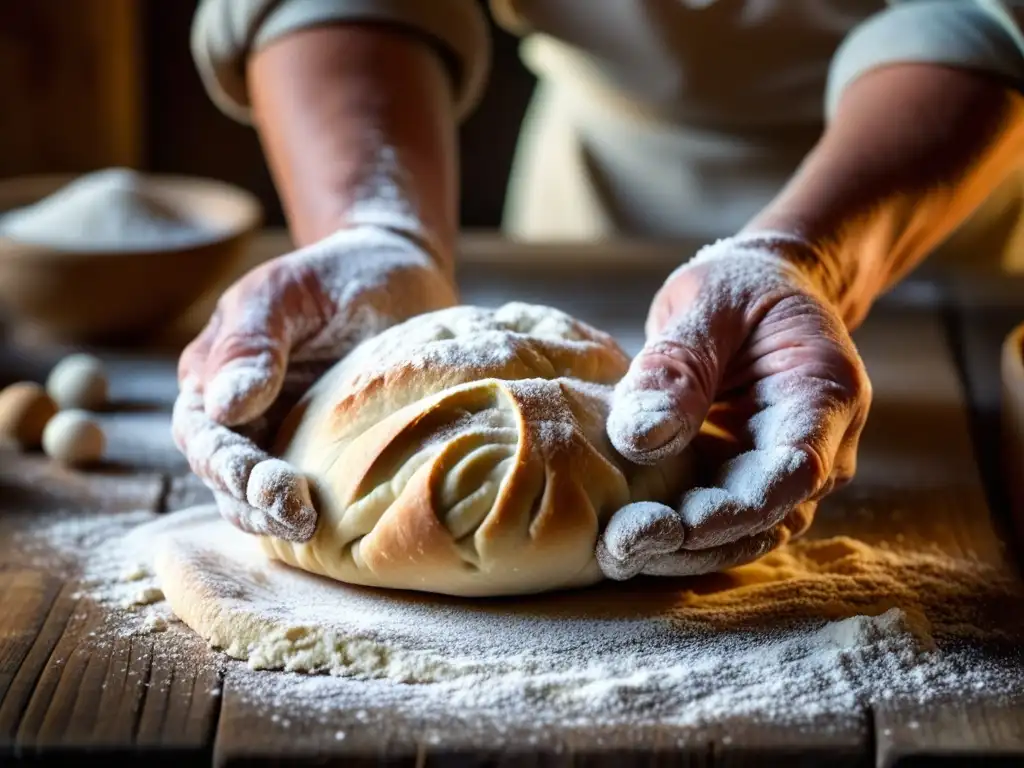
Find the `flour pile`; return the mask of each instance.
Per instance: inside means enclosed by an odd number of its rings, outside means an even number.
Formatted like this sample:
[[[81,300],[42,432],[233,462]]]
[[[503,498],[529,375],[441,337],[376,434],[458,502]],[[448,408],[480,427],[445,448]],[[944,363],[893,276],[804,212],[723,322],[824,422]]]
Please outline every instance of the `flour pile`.
[[[343,712],[367,726],[407,722],[445,730],[456,724],[502,732],[553,725],[620,724],[639,728],[657,723],[701,728],[736,721],[796,724],[862,718],[865,707],[882,702],[982,699],[995,704],[1020,697],[1024,684],[1016,627],[1006,628],[1022,595],[996,568],[933,553],[897,553],[841,537],[793,545],[733,574],[677,583],[648,580],[526,600],[469,601],[366,590],[333,583],[265,561],[251,540],[222,525],[215,556],[208,528],[187,529],[212,511],[208,507],[163,518],[133,512],[97,523],[44,522],[22,542],[80,553],[84,593],[111,607],[109,625],[95,640],[163,630],[158,641],[171,653],[195,638],[161,603],[125,608],[133,597],[158,586],[146,561],[162,538],[178,529],[178,551],[204,570],[208,588],[224,597],[219,610],[249,616],[256,636],[227,650],[249,663],[223,662],[230,689],[267,713],[289,711],[303,728],[330,727]],[[272,673],[261,668],[326,671],[324,675]]]
[[[197,245],[212,238],[214,234],[209,227],[184,216],[147,192],[145,178],[128,169],[114,168],[82,176],[34,205],[12,211],[0,216],[0,235],[24,243],[83,251],[96,250],[139,250]]]

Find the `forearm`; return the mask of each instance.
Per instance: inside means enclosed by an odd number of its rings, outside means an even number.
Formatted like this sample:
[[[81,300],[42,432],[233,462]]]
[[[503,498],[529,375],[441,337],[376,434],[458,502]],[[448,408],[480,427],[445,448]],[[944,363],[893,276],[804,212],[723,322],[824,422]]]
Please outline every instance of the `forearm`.
[[[440,259],[451,255],[457,229],[457,181],[455,127],[448,76],[438,54],[425,42],[402,32],[369,25],[348,24],[318,27],[296,32],[272,43],[250,57],[248,77],[255,122],[294,238],[299,246],[314,242],[345,226],[369,222],[411,232],[424,239]]]
[[[881,68],[865,75],[847,88],[829,128],[791,181],[772,203],[747,226],[745,230],[772,229],[798,234],[811,242],[820,256],[822,280],[850,327],[859,324],[876,296],[918,263],[975,210],[1014,167],[1024,148],[1024,99],[992,79],[965,71],[924,64],[906,64]]]

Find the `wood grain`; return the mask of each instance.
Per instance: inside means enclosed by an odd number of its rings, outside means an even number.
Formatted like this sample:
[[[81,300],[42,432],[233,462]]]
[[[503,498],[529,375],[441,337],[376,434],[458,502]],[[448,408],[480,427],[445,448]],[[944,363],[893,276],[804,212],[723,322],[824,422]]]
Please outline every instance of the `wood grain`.
[[[138,0],[77,0],[73,3],[47,1],[27,3],[0,2],[0,97],[6,107],[0,111],[0,175],[92,170],[113,165],[137,166],[143,159],[142,65]]]
[[[1024,760],[1024,700],[996,705],[981,703],[966,704],[950,702],[937,707],[918,707],[911,710],[905,707],[876,706],[878,767],[936,764],[941,762],[947,765],[1021,765]]]
[[[1000,565],[1006,577],[1020,581],[1013,560],[993,520],[976,456],[965,389],[960,381],[943,328],[936,320],[928,323],[904,316],[875,335],[869,328],[859,341],[873,354],[868,363],[879,403],[864,436],[862,455],[872,457],[888,441],[899,438],[898,452],[908,457],[941,453],[942,460],[928,462],[932,470],[913,488],[905,489],[898,497],[902,506],[911,513],[873,521],[872,536],[887,536],[903,546],[923,548],[935,544],[951,555]],[[963,704],[956,702],[922,704],[907,701],[876,704],[873,708],[879,767],[940,757],[950,760],[965,760],[970,756],[1014,755],[1024,761],[1024,731],[1021,702]],[[1012,605],[1004,605],[996,595],[977,594],[977,610],[1003,626],[1019,625]],[[870,465],[861,469],[860,489],[892,483],[892,468]],[[916,408],[911,397],[898,398],[906,405],[898,410],[886,403],[886,396],[898,389],[907,394],[918,392]],[[1007,653],[1009,649],[979,645],[975,652],[993,654]],[[984,382],[975,382],[977,394],[992,396]]]
[[[4,611],[0,636],[0,744],[9,741],[13,731],[9,721],[6,728],[3,706],[19,672],[23,667],[41,631],[62,584],[60,579],[39,570],[19,568],[5,568],[0,571],[0,604]]]
[[[170,654],[160,647],[158,636],[118,637],[103,633],[105,609],[67,587],[58,598],[42,631],[21,667],[0,709],[0,733],[14,739],[7,744],[21,754],[54,755],[84,749],[122,752],[131,747],[159,749],[194,758],[208,755],[219,701],[219,671],[212,657],[195,647],[187,653]]]

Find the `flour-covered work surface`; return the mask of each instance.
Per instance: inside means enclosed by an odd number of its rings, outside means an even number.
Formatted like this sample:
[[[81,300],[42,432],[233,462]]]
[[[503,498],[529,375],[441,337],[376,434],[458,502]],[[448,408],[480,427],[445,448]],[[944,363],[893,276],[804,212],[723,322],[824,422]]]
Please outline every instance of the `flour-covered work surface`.
[[[973,458],[961,390],[940,324],[930,314],[877,314],[857,338],[875,383],[875,407],[864,438],[857,482],[824,504],[809,537],[731,573],[686,580],[645,579],[535,596],[478,600],[343,585],[269,561],[253,539],[230,529],[186,482],[153,473],[124,477],[61,475],[65,495],[32,491],[49,475],[1,474],[6,489],[22,482],[27,489],[4,499],[0,539],[11,544],[0,577],[1,593],[20,602],[21,631],[0,631],[0,656],[20,671],[0,680],[0,731],[21,749],[85,743],[197,749],[223,765],[243,758],[396,756],[415,766],[456,751],[468,764],[514,753],[527,766],[586,752],[599,765],[622,765],[626,751],[655,759],[757,765],[798,755],[831,764],[890,764],[903,755],[1024,755],[1024,671],[1019,650],[1024,632],[1024,587],[993,527]],[[169,608],[183,594],[202,597],[202,607],[186,627]],[[74,577],[66,586],[53,586],[36,571],[56,572],[54,553]],[[154,511],[168,505],[189,510],[162,516]],[[48,513],[30,510],[45,495]]]

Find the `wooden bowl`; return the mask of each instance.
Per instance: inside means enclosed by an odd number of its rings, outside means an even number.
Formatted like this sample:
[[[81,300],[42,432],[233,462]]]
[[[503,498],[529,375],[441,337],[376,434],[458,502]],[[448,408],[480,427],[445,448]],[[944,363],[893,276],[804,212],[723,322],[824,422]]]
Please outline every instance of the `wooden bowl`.
[[[0,235],[0,310],[16,332],[37,339],[70,343],[115,343],[140,340],[159,333],[185,315],[194,304],[235,272],[263,218],[259,201],[248,192],[224,183],[198,178],[146,175],[146,193],[184,218],[213,231],[213,235],[194,245],[160,246],[142,250],[76,250],[24,243]],[[23,177],[0,181],[0,212],[33,204],[74,180],[74,175]]]
[[[1003,475],[1018,540],[1024,541],[1024,324],[1021,324],[1008,335],[1003,344],[1001,364],[1002,397],[1001,410],[1001,443],[1003,463]]]

